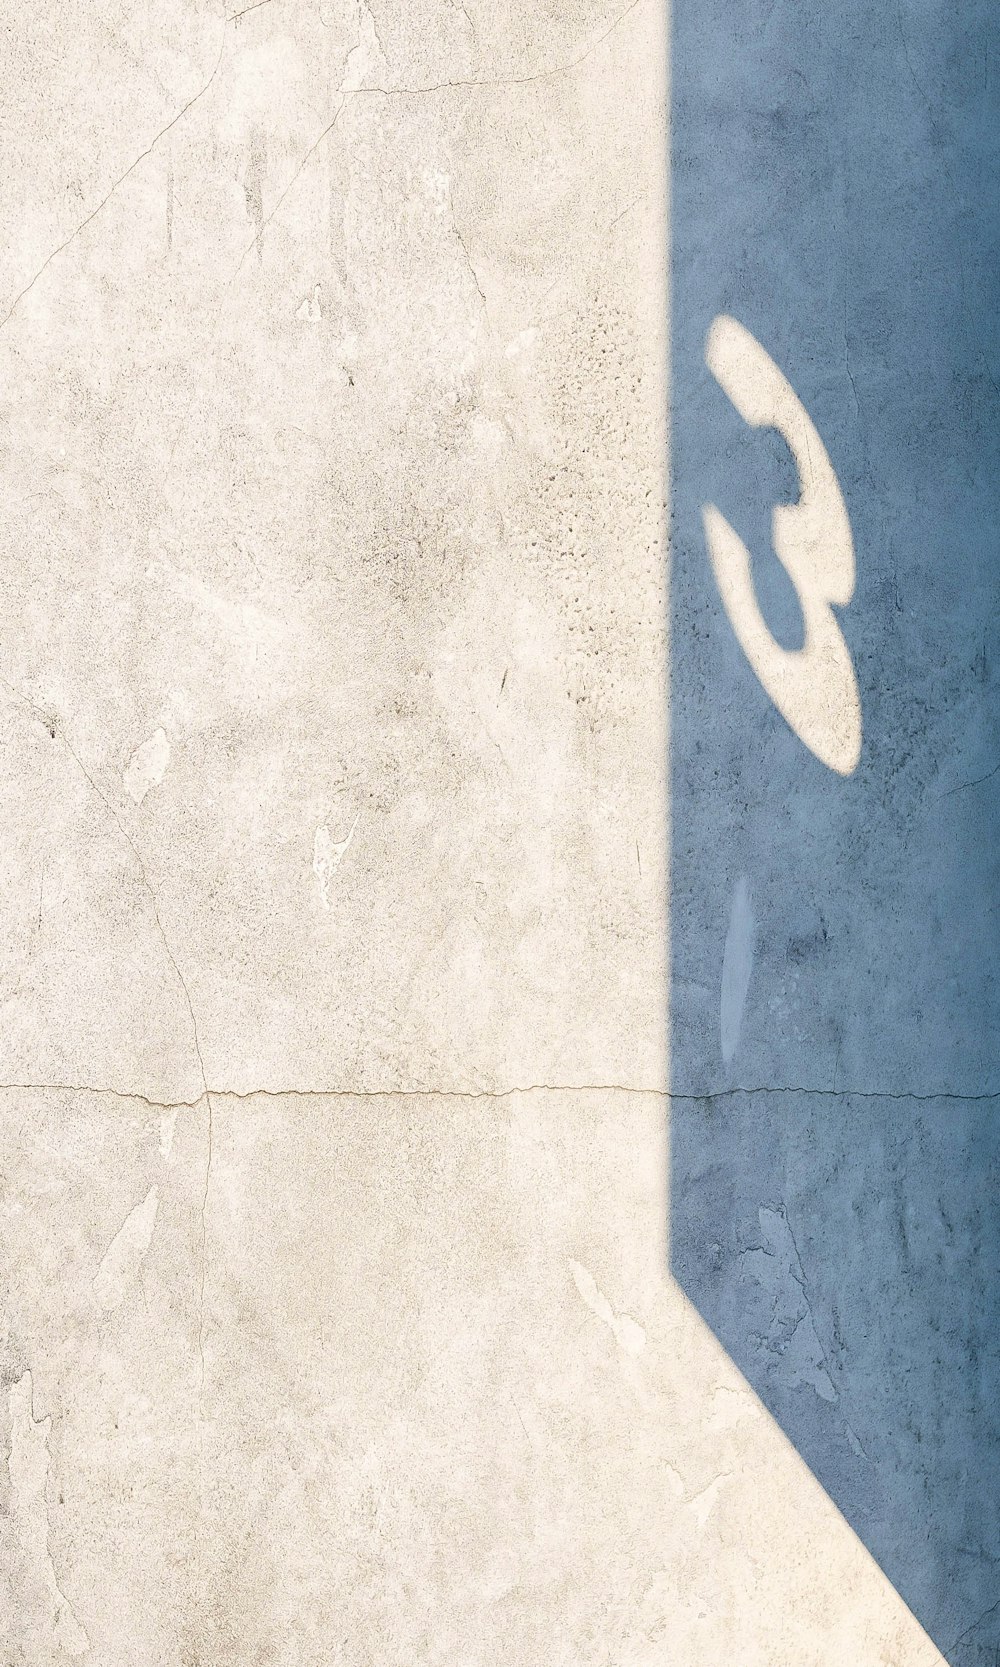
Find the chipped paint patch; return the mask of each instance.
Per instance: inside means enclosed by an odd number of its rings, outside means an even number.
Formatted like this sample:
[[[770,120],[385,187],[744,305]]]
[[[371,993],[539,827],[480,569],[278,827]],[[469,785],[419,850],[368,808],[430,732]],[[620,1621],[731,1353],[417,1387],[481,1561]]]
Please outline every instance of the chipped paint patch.
[[[132,1281],[137,1275],[150,1244],[158,1208],[158,1187],[152,1186],[142,1203],[133,1209],[105,1252],[93,1282],[94,1293],[103,1310],[108,1313],[120,1306]]]

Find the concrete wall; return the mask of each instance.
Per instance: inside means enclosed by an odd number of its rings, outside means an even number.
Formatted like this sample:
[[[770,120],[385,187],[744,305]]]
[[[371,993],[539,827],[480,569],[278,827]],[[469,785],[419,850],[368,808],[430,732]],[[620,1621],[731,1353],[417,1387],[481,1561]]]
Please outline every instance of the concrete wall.
[[[712,2],[675,7],[672,136],[673,440],[671,1022],[673,1268],[690,1295],[950,1662],[991,1664],[1000,1642],[1000,1385],[996,1293],[1000,1270],[998,984],[1000,469],[997,16],[990,4],[878,6]],[[748,550],[759,608],[779,649],[803,649],[803,607],[772,543],[771,510],[812,485],[815,456],[796,469],[785,437],[745,422],[705,363],[705,337],[717,314],[737,318],[776,362],[814,423],[841,490],[853,537],[855,578],[834,613],[854,668],[862,721],[860,757],[832,769],[782,715],[744,650],[710,567],[701,506],[715,504]],[[837,690],[817,663],[832,722]],[[831,539],[814,553],[821,585]]]
[[[0,0],[0,1662],[26,1667],[942,1667],[995,1638],[994,1542],[991,1143],[993,863],[993,384],[988,13],[678,3],[670,116],[664,5],[637,0]],[[854,597],[838,618],[864,729],[852,770],[851,682],[809,716],[790,660],[772,689],[834,769],[788,727],[738,642],[708,561],[703,504],[750,543],[766,620],[792,646],[803,620],[770,552],[770,505],[795,487],[785,442],[748,428],[704,363],[705,332],[723,312],[751,331],[793,390],[765,375],[824,507],[816,562],[853,540]],[[668,604],[668,374],[672,366],[673,564]]]

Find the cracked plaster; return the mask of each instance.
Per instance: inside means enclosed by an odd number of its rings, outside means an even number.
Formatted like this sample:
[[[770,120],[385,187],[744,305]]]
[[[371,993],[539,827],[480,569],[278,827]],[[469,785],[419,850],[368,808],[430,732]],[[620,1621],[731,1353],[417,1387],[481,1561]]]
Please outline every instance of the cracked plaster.
[[[666,1268],[665,862],[665,18],[655,5],[363,7],[267,0],[226,16],[212,4],[44,1],[5,15],[0,275],[0,444],[5,522],[0,1123],[4,1421],[0,1613],[4,1667],[355,1664],[594,1664],[930,1667],[938,1656],[670,1280]]]

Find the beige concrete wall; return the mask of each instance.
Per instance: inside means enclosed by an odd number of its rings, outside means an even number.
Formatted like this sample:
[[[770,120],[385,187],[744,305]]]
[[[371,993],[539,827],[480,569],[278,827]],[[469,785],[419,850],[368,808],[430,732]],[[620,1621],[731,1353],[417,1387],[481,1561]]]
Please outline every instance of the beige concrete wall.
[[[227,19],[215,5],[43,2],[5,13],[0,157],[0,455],[3,467],[0,1145],[3,1300],[2,1632],[4,1665],[485,1667],[919,1665],[940,1659],[668,1278],[666,1247],[666,26],[658,5],[272,0]]]

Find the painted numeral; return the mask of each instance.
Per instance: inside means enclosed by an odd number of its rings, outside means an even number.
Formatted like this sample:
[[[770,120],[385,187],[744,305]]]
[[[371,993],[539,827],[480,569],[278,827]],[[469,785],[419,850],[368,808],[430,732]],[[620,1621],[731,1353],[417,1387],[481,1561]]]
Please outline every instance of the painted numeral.
[[[786,378],[754,337],[735,319],[722,315],[714,320],[706,341],[706,364],[747,424],[776,429],[787,442],[797,467],[801,487],[798,503],[774,507],[772,538],[775,552],[795,587],[804,620],[804,644],[800,650],[787,650],[777,643],[766,625],[753,588],[749,551],[715,505],[704,506],[703,519],[711,564],[729,621],[760,683],[795,733],[823,764],[845,776],[854,771],[860,755],[862,727],[860,698],[850,654],[832,607],[849,603],[855,584],[854,546],[846,508],[833,467],[812,421]]]

